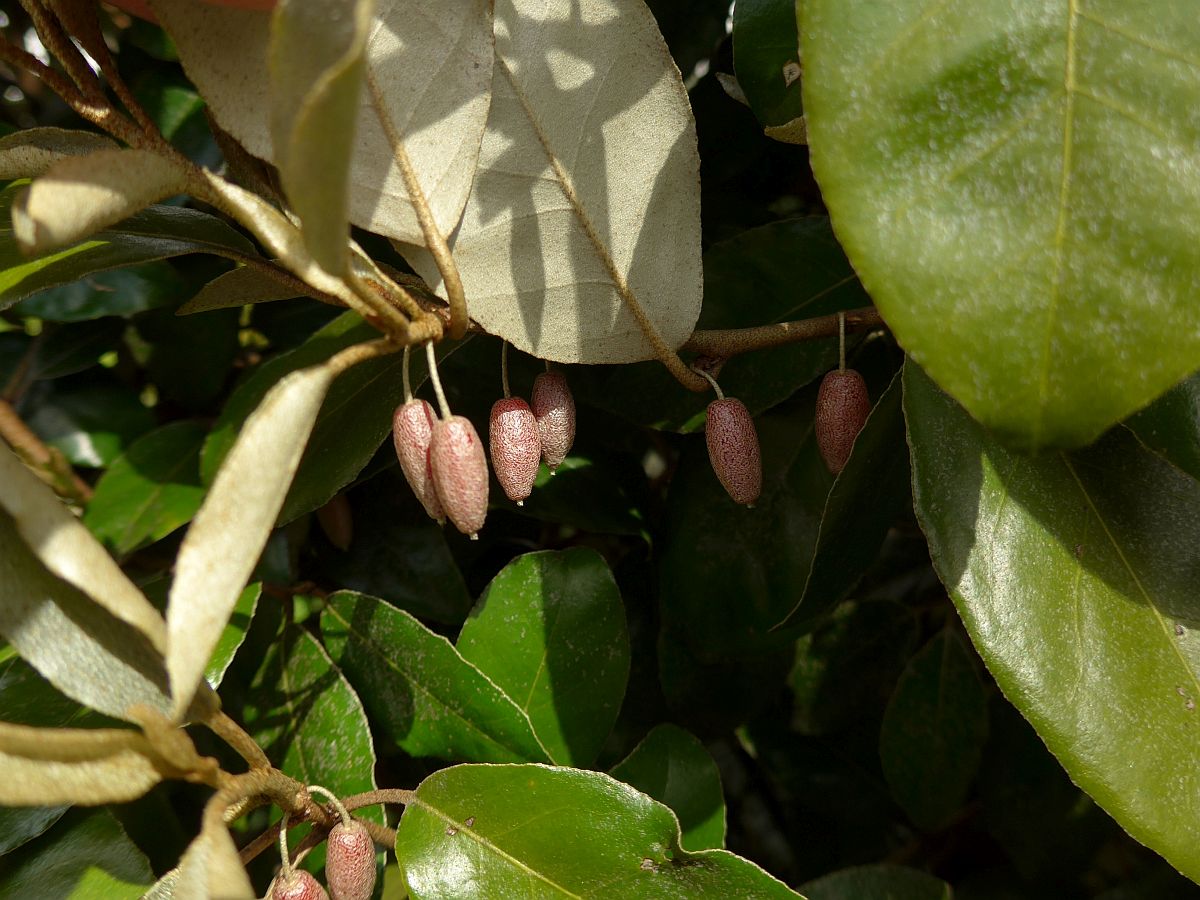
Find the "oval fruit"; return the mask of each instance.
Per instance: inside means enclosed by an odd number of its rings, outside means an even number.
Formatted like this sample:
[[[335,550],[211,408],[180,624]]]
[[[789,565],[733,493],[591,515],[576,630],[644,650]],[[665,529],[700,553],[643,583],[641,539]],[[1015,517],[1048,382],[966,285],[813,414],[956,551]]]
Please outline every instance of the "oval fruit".
[[[855,440],[870,412],[871,406],[865,381],[855,369],[829,371],[823,379],[817,396],[815,416],[815,434],[819,450],[830,472],[836,475],[843,469],[850,455]]]
[[[273,885],[270,896],[272,900],[330,900],[329,895],[312,874],[302,869],[293,869],[288,879],[277,878]]]
[[[492,465],[507,497],[520,505],[531,493],[537,474],[542,453],[538,423],[528,403],[519,397],[509,397],[497,401],[492,407],[489,425],[489,436]]]
[[[707,408],[706,439],[711,464],[722,485],[733,500],[741,505],[752,506],[760,495],[762,481],[760,448],[753,420],[744,404],[733,397],[713,400]]]
[[[560,465],[572,446],[575,434],[576,414],[574,400],[565,376],[555,370],[538,375],[534,382],[531,399],[531,407],[538,424],[542,457],[552,472]]]
[[[433,483],[442,508],[459,531],[475,539],[486,518],[488,495],[488,468],[483,446],[471,422],[463,416],[455,416],[435,422],[429,454]]]
[[[434,487],[429,452],[437,416],[429,403],[419,399],[414,399],[398,407],[393,416],[393,435],[395,450],[402,470],[409,484],[429,515],[440,523],[445,521],[445,513]]]
[[[360,822],[351,820],[347,822],[340,822],[332,828],[328,836],[325,874],[331,900],[370,900],[373,893],[376,879],[376,865],[374,843],[366,829]]]

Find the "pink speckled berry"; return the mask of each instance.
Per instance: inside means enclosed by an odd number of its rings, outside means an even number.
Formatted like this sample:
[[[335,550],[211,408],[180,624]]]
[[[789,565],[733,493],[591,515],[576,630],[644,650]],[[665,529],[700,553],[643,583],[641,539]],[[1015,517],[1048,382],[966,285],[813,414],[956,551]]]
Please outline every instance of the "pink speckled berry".
[[[440,522],[444,521],[445,514],[434,487],[429,452],[434,425],[438,419],[430,404],[424,400],[414,399],[398,407],[393,417],[393,436],[396,453],[406,479],[429,515]]]
[[[484,448],[471,422],[463,416],[455,416],[435,422],[430,449],[430,459],[433,481],[439,501],[447,516],[461,532],[475,539],[486,518],[488,498],[488,469]]]
[[[376,878],[375,852],[373,842],[365,827],[358,821],[336,824],[328,835],[325,873],[331,900],[371,900]]]
[[[329,895],[311,873],[301,869],[293,869],[288,880],[281,877],[277,878],[270,893],[271,900],[330,900]]]
[[[552,471],[560,465],[572,446],[575,434],[576,412],[573,397],[565,377],[559,372],[552,371],[539,374],[534,382],[531,400],[532,411],[537,420],[540,436],[542,457]]]
[[[712,401],[707,409],[706,438],[711,465],[724,488],[736,503],[751,507],[760,496],[762,479],[760,448],[753,421],[743,402],[732,397]]]
[[[830,472],[836,475],[843,469],[849,457],[856,438],[867,418],[871,408],[867,387],[861,375],[853,369],[829,371],[820,386],[816,403],[815,420],[815,434],[819,450]]]
[[[492,465],[507,497],[520,505],[530,495],[538,470],[542,451],[538,423],[528,403],[521,398],[511,397],[499,400],[492,407],[489,426],[489,434]]]

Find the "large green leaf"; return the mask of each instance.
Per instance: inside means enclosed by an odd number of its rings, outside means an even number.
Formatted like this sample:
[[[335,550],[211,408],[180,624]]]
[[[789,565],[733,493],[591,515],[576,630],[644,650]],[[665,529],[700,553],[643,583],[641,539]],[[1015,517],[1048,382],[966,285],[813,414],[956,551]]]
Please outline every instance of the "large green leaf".
[[[1200,566],[1200,485],[1139,444],[1127,430],[1117,429],[1087,451],[1026,456],[1001,446],[913,365],[905,373],[905,406],[913,455],[915,504],[936,567],[984,659],[1003,691],[1031,722],[1074,779],[1125,828],[1190,877],[1200,877],[1200,857],[1193,831],[1200,812],[1200,753],[1196,740],[1200,676],[1200,605],[1195,594],[1195,574]]]
[[[51,391],[27,412],[27,423],[44,441],[61,451],[69,461],[78,466],[101,467],[111,464],[137,437],[153,428],[155,421],[153,413],[142,404],[135,390],[119,382],[105,372],[55,382]]]
[[[800,81],[799,36],[797,25],[798,3],[794,0],[742,0],[733,9],[733,45],[734,63],[737,80],[752,110],[763,126],[783,126],[802,118],[803,112]]]
[[[38,379],[54,379],[84,371],[98,364],[101,356],[121,347],[126,324],[118,317],[107,317],[92,322],[68,324],[56,327],[51,326],[43,333],[32,356],[29,376]]]
[[[1180,383],[1145,409],[1130,418],[1126,423],[1144,444],[1193,477],[1200,480],[1200,375],[1193,375]]]
[[[871,304],[834,236],[827,217],[793,218],[754,228],[713,246],[704,254],[704,303],[697,329],[730,329],[814,317]],[[704,409],[713,396],[685,391],[658,362],[580,370],[580,376],[571,375],[581,399],[638,423],[669,430],[692,431],[704,426]],[[718,379],[725,393],[742,400],[754,415],[775,405],[837,363],[837,339],[833,338],[795,343],[735,356],[724,365]]]
[[[1196,218],[1200,90],[1194,49],[1200,41],[1200,21],[1186,3],[1108,1],[949,4],[914,0],[814,0],[802,4],[804,99],[813,167],[842,245],[902,346],[974,416],[1004,438],[1029,447],[1084,444],[1200,366],[1200,223]]]
[[[466,890],[479,897],[602,897],[679,898],[683,897],[792,898],[799,896],[749,861],[719,849],[688,853],[679,847],[678,821],[665,806],[602,773],[531,765],[461,766],[441,770],[423,781],[401,818],[395,848],[412,900],[460,899]]]
[[[99,232],[79,244],[31,259],[25,257],[17,247],[10,221],[10,209],[14,196],[23,186],[14,184],[0,193],[0,308],[6,308],[21,299],[43,289],[76,281],[95,272],[191,253],[211,253],[222,255],[254,253],[253,245],[245,237],[218,218],[196,210],[166,206],[153,206],[132,215],[113,228]]]
[[[947,629],[936,636],[912,658],[897,683],[882,721],[879,743],[883,771],[894,797],[917,825],[930,831],[945,825],[962,805],[977,771],[987,733],[987,697],[978,678],[970,654],[956,633]]]
[[[374,790],[375,751],[372,742],[370,726],[358,697],[319,643],[308,632],[290,625],[272,646],[247,691],[247,703],[243,711],[245,726],[272,761],[285,773],[307,785],[319,785],[342,797]],[[305,866],[315,872],[324,865],[324,846],[306,856]],[[382,806],[356,810],[356,815],[385,824]],[[304,832],[297,830],[291,840],[298,841]]]
[[[70,322],[85,322],[108,316],[127,316],[176,302],[187,290],[186,283],[170,265],[161,261],[152,261],[144,264],[106,271],[94,272],[76,280],[40,291],[26,298],[14,307],[14,314],[34,316],[51,321]]]
[[[43,897],[116,900],[137,900],[155,880],[147,859],[130,839],[110,812],[102,810],[76,811],[63,818],[55,827],[5,860],[0,867],[0,895],[11,897]]]
[[[607,564],[593,549],[577,548],[564,551],[546,551],[522,555],[506,566],[488,586],[459,635],[457,647],[462,656],[490,678],[526,712],[537,735],[555,764],[585,766],[594,761],[619,712],[629,674],[630,648],[621,596]]]
[[[953,894],[949,885],[935,877],[923,872],[894,865],[872,865],[845,869],[807,883],[801,889],[809,900],[952,900]]]
[[[358,691],[377,729],[411,755],[483,761],[548,760],[524,711],[492,681],[464,659],[445,638],[430,631],[410,615],[372,597],[343,591],[331,596],[321,618],[322,633],[330,653]]]
[[[205,678],[214,689],[219,687],[238,650],[244,641],[255,614],[262,591],[262,583],[256,582],[247,586],[241,593],[211,655],[205,671]]]
[[[609,774],[671,808],[680,823],[681,845],[685,850],[719,849],[725,845],[725,806],[720,775],[716,763],[700,741],[683,729],[671,724],[661,724],[652,729],[627,757],[612,768]]]
[[[199,480],[199,451],[207,431],[200,424],[179,420],[147,434],[133,443],[108,469],[100,479],[84,516],[84,523],[118,558],[165,536],[189,521],[199,508],[205,491]]]

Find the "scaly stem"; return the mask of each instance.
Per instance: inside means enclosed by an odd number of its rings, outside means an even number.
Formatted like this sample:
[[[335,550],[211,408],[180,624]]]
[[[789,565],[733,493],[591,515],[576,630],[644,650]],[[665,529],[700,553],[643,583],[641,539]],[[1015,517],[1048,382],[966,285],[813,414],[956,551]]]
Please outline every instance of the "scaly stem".
[[[720,387],[714,378],[708,373],[698,368],[694,368],[693,371],[695,371],[706,379],[711,385],[719,400],[725,399],[724,395]]]
[[[334,793],[324,787],[313,784],[306,786],[310,793],[315,792],[320,793],[328,797],[330,801],[335,808],[341,820],[342,824],[349,825],[352,820],[346,808]]]
[[[839,337],[839,372],[845,372],[845,312],[839,311],[838,315]]]
[[[452,414],[448,405],[439,376],[433,343],[429,342],[425,344],[429,377],[433,384],[442,420],[450,418]]]
[[[745,352],[838,335],[839,315],[832,314],[815,318],[740,329],[696,330],[683,346],[684,350],[721,358],[727,358]],[[855,332],[884,326],[883,320],[872,306],[843,313],[846,326]]]
[[[205,723],[217,736],[221,738],[244,759],[251,768],[270,768],[271,764],[265,753],[256,741],[239,725],[225,713],[218,709],[206,719]]]
[[[508,341],[502,341],[501,364],[502,386],[504,399],[511,398],[508,367]]]
[[[405,404],[412,402],[413,398],[410,379],[410,354],[411,346],[406,344],[403,350],[402,379]]]

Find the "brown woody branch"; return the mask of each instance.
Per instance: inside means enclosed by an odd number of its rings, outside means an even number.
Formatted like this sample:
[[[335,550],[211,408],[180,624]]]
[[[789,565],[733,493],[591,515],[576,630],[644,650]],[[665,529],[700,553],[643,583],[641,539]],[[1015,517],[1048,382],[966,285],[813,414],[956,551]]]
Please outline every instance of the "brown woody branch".
[[[725,358],[752,350],[757,350],[838,335],[838,314],[741,329],[696,330],[681,349],[712,357]],[[845,312],[846,331],[863,331],[881,327],[885,324],[874,306]]]
[[[0,435],[27,464],[43,475],[50,485],[61,497],[81,506],[85,506],[93,495],[93,489],[78,476],[64,456],[57,450],[46,445],[25,423],[7,400],[0,399]]]

